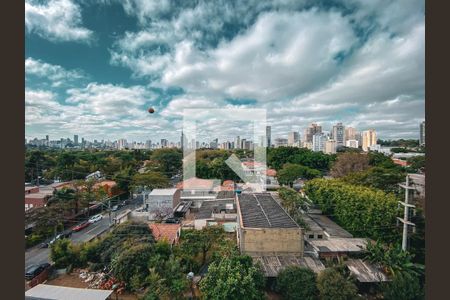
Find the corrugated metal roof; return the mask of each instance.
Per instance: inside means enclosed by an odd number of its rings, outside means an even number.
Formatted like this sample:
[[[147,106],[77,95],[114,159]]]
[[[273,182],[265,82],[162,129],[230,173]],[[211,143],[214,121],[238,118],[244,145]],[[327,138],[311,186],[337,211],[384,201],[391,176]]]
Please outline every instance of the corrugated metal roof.
[[[25,296],[35,298],[41,299],[64,300],[105,300],[110,296],[113,291],[111,290],[104,290],[88,289],[67,287],[50,285],[43,284],[39,284],[25,292]]]
[[[380,270],[368,262],[360,259],[348,259],[345,263],[352,275],[354,275],[359,282],[383,282],[389,280],[387,276]]]
[[[238,200],[242,222],[244,227],[253,228],[299,228],[298,224],[288,215],[269,193],[249,193],[247,194],[241,194],[238,196]]]
[[[278,256],[272,255],[274,256],[254,256],[253,259],[255,263],[258,262],[262,265],[263,271],[266,277],[277,277],[279,272],[289,266],[296,266],[308,268],[317,273],[325,269],[325,267],[322,262],[318,259],[313,257],[307,256],[301,257],[292,255],[288,255]]]

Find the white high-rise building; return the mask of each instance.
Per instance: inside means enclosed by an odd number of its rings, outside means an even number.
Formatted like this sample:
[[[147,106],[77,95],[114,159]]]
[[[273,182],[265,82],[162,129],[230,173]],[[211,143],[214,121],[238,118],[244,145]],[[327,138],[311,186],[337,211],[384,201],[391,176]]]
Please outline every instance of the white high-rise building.
[[[295,146],[296,144],[299,140],[299,133],[294,131],[293,132],[289,132],[288,137],[288,146]]]
[[[240,136],[237,136],[235,140],[235,143],[234,144],[236,149],[240,149],[241,145]]]
[[[128,144],[126,139],[119,139],[118,142],[118,149],[121,150],[122,150],[128,147]]]
[[[359,147],[359,143],[358,140],[354,139],[351,139],[346,141],[346,145],[344,146],[351,148],[357,148]]]
[[[312,138],[312,150],[316,152],[320,151],[324,152],[325,148],[325,142],[327,141],[327,137],[322,133],[316,133],[318,134],[314,134]]]
[[[377,144],[377,139],[376,132],[374,129],[370,129],[365,131],[362,133],[362,147],[363,151],[368,151],[370,147]]]

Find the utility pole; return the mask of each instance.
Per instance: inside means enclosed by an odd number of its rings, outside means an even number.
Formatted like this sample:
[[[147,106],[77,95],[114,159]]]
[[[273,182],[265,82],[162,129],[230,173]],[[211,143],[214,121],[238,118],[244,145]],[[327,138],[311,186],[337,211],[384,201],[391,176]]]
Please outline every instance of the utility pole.
[[[409,208],[415,208],[415,205],[411,204],[409,204],[409,194],[410,190],[414,190],[415,188],[414,187],[409,185],[409,175],[407,175],[406,178],[406,184],[399,184],[400,186],[401,187],[405,189],[405,202],[399,201],[400,204],[404,206],[404,215],[403,219],[398,217],[397,218],[399,221],[403,223],[402,247],[402,250],[405,251],[407,250],[408,234],[408,226],[415,226],[415,224],[409,221]]]

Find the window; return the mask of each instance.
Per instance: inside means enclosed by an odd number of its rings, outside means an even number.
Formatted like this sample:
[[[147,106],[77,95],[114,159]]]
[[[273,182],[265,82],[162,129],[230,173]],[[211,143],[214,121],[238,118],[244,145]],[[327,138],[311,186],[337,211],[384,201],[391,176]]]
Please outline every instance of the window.
[[[317,237],[318,239],[322,239],[323,237],[323,235],[318,235]]]
[[[311,234],[309,235],[308,236],[309,239],[314,239],[314,234]]]

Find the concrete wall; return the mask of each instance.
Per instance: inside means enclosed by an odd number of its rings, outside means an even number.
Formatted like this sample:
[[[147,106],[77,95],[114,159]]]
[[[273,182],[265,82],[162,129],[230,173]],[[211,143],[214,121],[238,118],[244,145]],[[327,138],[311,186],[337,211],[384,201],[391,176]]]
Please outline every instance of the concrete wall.
[[[249,254],[273,254],[275,253],[280,255],[287,254],[303,255],[303,246],[304,246],[302,230],[299,228],[241,228],[238,229],[238,240],[241,252]]]

